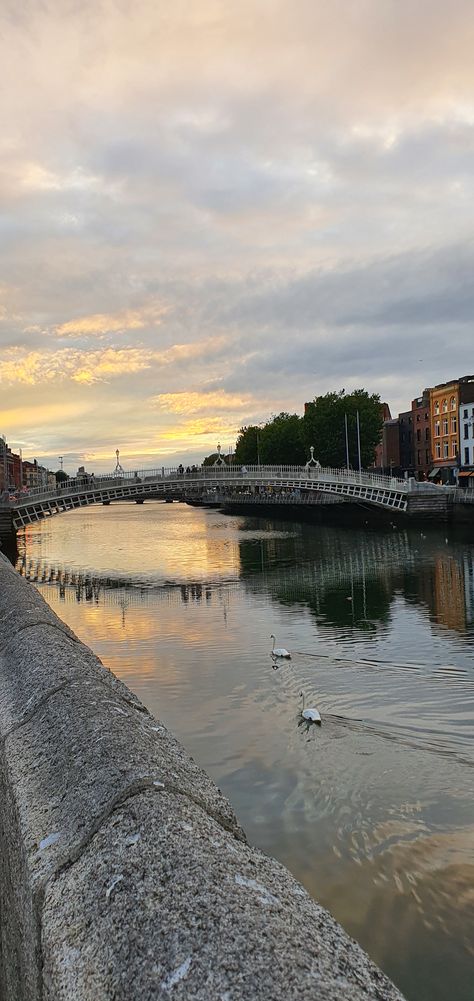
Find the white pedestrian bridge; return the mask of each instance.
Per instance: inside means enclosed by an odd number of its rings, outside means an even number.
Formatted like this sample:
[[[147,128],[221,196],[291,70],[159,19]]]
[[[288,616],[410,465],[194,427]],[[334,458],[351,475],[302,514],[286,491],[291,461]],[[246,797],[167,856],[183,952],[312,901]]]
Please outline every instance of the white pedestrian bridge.
[[[265,497],[270,505],[278,496],[280,503],[286,493],[290,504],[296,496],[308,496],[308,492],[337,496],[343,500],[368,504],[379,508],[407,512],[409,494],[418,490],[438,492],[441,488],[393,477],[350,470],[325,468],[318,465],[294,466],[228,466],[223,463],[215,466],[202,466],[189,471],[164,468],[131,472],[117,472],[100,476],[84,475],[75,479],[70,479],[50,490],[38,488],[0,502],[0,506],[11,510],[14,525],[16,529],[43,518],[88,505],[130,499],[140,502],[148,497],[162,497],[166,499],[196,499],[211,500],[213,493],[219,498],[238,504],[239,496],[247,501],[252,494],[258,495],[260,504]]]

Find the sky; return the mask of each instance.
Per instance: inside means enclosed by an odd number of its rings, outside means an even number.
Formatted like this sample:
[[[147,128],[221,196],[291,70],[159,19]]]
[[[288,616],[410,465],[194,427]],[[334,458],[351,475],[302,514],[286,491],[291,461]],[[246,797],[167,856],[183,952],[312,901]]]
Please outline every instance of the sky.
[[[113,469],[117,447],[125,469],[196,462],[221,444],[227,452],[243,424],[262,422],[281,410],[303,413],[304,402],[326,391],[364,387],[388,402],[393,414],[406,409],[423,388],[474,371],[474,8],[468,0],[270,0],[2,0],[0,11],[0,431],[14,447],[56,469],[62,454],[67,471]]]

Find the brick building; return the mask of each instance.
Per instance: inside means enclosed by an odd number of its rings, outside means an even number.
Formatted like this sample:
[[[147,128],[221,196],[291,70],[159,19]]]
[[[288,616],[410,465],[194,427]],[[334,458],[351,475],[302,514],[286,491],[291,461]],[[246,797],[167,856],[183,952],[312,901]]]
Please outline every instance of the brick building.
[[[455,473],[458,468],[459,435],[458,431],[460,394],[459,389],[460,380],[453,380],[430,388],[430,414],[432,453],[432,459],[433,467],[429,475],[433,479],[438,479],[446,483],[454,483],[456,479]]]
[[[432,465],[431,448],[430,390],[426,388],[421,396],[412,401],[412,423],[413,445],[413,461],[415,474],[417,479],[422,480],[427,479]]]
[[[413,476],[415,472],[413,429],[413,417],[411,409],[409,412],[400,413],[398,418],[399,432],[400,466],[403,473],[408,473],[408,475]]]

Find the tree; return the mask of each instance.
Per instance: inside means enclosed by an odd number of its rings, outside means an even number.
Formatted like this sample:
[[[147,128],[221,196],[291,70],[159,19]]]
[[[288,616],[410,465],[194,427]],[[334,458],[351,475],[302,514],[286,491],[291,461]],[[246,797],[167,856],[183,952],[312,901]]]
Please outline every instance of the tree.
[[[280,465],[304,465],[308,458],[305,447],[303,432],[303,419],[296,414],[282,412],[274,417],[264,426],[260,434],[260,460],[263,464]]]
[[[259,441],[262,431],[258,426],[245,426],[240,429],[236,444],[234,456],[234,460],[237,465],[254,465],[258,464],[259,458]]]
[[[342,467],[346,465],[345,415],[347,415],[349,454],[349,462],[352,467],[358,469],[357,416],[358,411],[360,424],[361,460],[362,468],[373,465],[376,447],[381,440],[383,421],[380,397],[376,394],[370,395],[365,389],[358,389],[349,394],[342,390],[318,397],[311,403],[307,405],[303,421],[306,446],[315,445],[315,456],[323,466]]]
[[[56,483],[59,484],[68,480],[69,476],[64,470],[60,469],[55,472]]]
[[[203,466],[213,466],[216,462],[220,454],[216,451],[217,452],[212,453],[205,458],[202,463]],[[226,465],[230,465],[235,461],[234,456],[232,453],[225,455],[221,454],[221,458],[225,461]]]

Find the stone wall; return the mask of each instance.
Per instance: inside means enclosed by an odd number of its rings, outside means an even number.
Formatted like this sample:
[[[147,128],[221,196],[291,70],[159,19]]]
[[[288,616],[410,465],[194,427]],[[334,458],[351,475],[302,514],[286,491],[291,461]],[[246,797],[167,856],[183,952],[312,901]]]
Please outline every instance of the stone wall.
[[[303,998],[321,1001],[401,1001],[401,995],[327,912],[314,902],[284,867],[249,845],[227,800],[161,723],[152,717],[139,701],[54,614],[33,587],[0,554],[0,998],[5,1001],[143,1001],[172,998],[178,1001],[299,1001]]]

